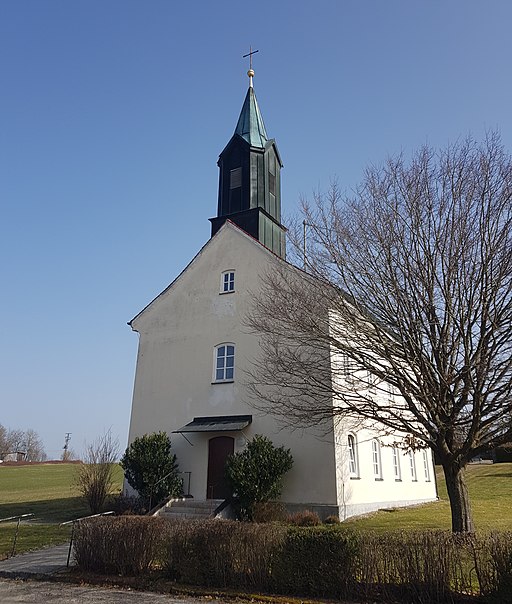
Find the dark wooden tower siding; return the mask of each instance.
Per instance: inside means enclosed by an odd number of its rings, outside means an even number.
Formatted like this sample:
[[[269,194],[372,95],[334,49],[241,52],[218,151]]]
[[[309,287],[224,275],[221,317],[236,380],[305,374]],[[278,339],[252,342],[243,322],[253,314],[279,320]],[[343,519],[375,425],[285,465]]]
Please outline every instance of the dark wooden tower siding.
[[[285,230],[281,223],[280,174],[282,164],[275,140],[267,138],[266,131],[253,88],[249,87],[234,134],[219,157],[219,191],[217,217],[211,219],[213,236],[228,218],[281,257],[285,258]]]

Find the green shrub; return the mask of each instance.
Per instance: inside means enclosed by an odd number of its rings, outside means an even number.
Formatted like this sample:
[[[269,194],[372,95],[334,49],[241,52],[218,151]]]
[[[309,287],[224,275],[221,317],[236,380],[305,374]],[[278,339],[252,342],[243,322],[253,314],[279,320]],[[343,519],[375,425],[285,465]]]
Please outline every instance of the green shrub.
[[[355,534],[328,527],[316,527],[314,528],[289,528],[283,543],[274,560],[273,587],[278,593],[332,597],[346,597],[354,591],[359,540]]]
[[[169,522],[158,517],[127,516],[118,517],[101,517],[88,519],[76,523],[74,533],[74,555],[77,566],[82,570],[109,574],[132,575],[138,575],[148,570],[161,552]]]
[[[275,447],[269,439],[261,435],[256,435],[248,443],[245,449],[228,457],[226,465],[226,476],[235,498],[235,508],[240,519],[252,520],[254,516],[254,506],[259,503],[264,503],[280,497],[282,485],[282,479],[285,473],[289,471],[293,464],[293,459],[289,449],[282,447]]]
[[[150,507],[168,496],[179,496],[182,492],[182,481],[175,455],[171,452],[171,440],[165,432],[160,432],[145,435],[137,438],[130,444],[121,460],[121,464],[128,482],[148,504]]]

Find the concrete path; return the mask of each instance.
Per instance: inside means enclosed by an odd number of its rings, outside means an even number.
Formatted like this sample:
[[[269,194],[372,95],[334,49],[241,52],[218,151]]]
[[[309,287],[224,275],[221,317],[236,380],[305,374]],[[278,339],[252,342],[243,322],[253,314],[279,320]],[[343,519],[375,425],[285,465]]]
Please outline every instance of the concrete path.
[[[224,600],[209,596],[196,598],[135,591],[129,589],[76,585],[65,583],[44,581],[44,579],[66,568],[69,544],[57,546],[22,554],[0,562],[0,604],[31,604],[35,603],[52,604],[176,604],[198,604],[210,601],[233,604],[233,600]]]
[[[69,545],[70,543],[18,555],[0,562],[0,577],[7,578],[19,578],[23,579],[32,578],[40,578],[47,577],[66,567]]]

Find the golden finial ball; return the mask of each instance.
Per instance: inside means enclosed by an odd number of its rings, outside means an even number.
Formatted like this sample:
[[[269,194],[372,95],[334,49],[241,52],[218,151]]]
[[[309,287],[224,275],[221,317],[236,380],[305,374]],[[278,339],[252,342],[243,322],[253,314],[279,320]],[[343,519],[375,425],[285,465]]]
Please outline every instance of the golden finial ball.
[[[254,77],[255,73],[253,69],[249,69],[247,73],[248,76],[250,77]]]

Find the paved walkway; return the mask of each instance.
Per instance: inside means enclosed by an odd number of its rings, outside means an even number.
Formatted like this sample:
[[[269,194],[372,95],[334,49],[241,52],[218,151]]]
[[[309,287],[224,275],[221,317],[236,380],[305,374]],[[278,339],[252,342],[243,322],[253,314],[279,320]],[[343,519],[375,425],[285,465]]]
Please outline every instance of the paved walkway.
[[[0,562],[0,577],[7,578],[41,578],[49,576],[66,567],[69,545],[70,543],[18,555]]]
[[[233,604],[233,599],[227,600],[211,596],[193,597],[168,595],[151,592],[141,592],[118,588],[106,587],[72,585],[65,583],[43,581],[59,571],[64,570],[66,566],[69,547],[70,543],[18,555],[0,562],[0,604],[30,604],[34,603],[57,604],[197,604],[212,601],[219,603]]]

